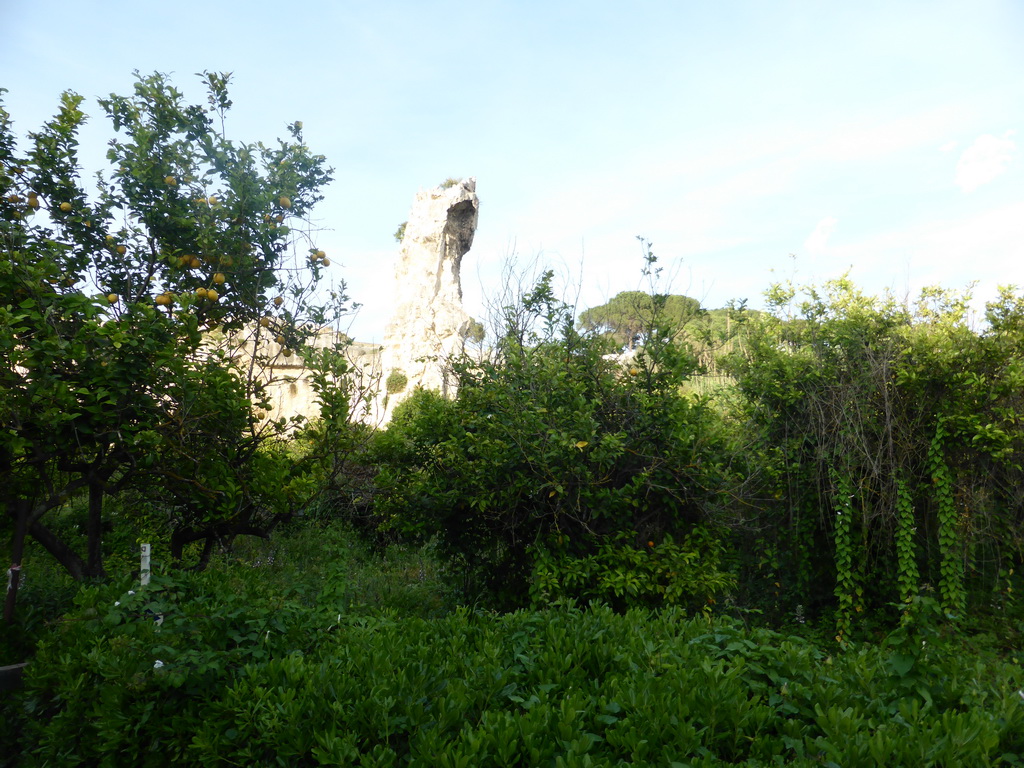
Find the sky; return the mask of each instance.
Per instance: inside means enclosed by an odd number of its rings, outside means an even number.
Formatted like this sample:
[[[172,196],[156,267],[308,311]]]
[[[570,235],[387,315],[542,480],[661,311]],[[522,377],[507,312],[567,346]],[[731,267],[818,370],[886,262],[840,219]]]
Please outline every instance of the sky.
[[[480,206],[478,230],[462,269],[466,311],[483,317],[488,296],[499,295],[505,263],[551,266],[580,310],[643,286],[640,237],[649,242],[665,271],[661,291],[690,294],[711,309],[739,299],[756,308],[774,281],[819,282],[845,274],[869,293],[914,294],[928,284],[960,289],[975,281],[978,303],[994,297],[997,284],[1024,284],[1024,4],[1018,0],[824,2],[820,0],[649,1],[497,0],[245,2],[178,0],[172,3],[0,0],[0,87],[19,134],[35,129],[56,112],[60,92],[71,89],[85,96],[92,120],[80,137],[88,174],[99,169],[111,130],[95,99],[132,90],[133,72],[166,72],[195,104],[206,101],[197,71],[232,72],[228,134],[240,141],[272,141],[299,119],[312,152],[325,155],[336,176],[313,215],[334,276],[362,306],[349,327],[356,339],[379,342],[391,311],[396,229],[407,217],[416,192],[452,177],[476,176]]]

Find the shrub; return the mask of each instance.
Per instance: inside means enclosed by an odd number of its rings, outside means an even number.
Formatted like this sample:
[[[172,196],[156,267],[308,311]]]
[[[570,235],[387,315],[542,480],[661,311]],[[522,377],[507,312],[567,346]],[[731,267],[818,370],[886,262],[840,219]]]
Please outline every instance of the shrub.
[[[536,604],[541,605],[571,597],[591,601],[599,601],[621,609],[634,605],[663,606],[683,606],[692,611],[710,612],[718,596],[736,586],[735,576],[722,570],[723,543],[705,528],[697,526],[678,544],[667,534],[661,542],[648,541],[645,550],[635,546],[633,534],[620,534],[601,544],[594,553],[582,557],[570,555],[569,540],[564,536],[554,547],[538,549],[531,580],[531,595]]]
[[[760,439],[759,453],[776,458],[777,475],[764,496],[775,496],[749,522],[775,541],[749,551],[758,558],[772,551],[772,577],[787,593],[836,613],[836,636],[846,639],[862,617],[876,616],[896,601],[907,604],[932,583],[949,618],[963,620],[967,608],[986,610],[994,592],[1006,589],[1006,574],[1022,564],[1021,466],[1024,455],[1021,336],[1024,300],[1007,289],[987,309],[988,327],[978,333],[968,325],[969,295],[927,288],[914,308],[887,297],[866,297],[845,278],[805,289],[802,301],[793,285],[776,285],[768,293],[775,315],[761,317],[748,335],[748,350],[732,366],[747,404],[748,430]]]
[[[679,610],[614,612],[605,607],[554,609],[498,615],[463,610],[435,620],[324,616],[283,603],[283,611],[255,611],[227,597],[180,596],[160,605],[169,611],[158,627],[142,605],[113,607],[93,592],[37,661],[20,702],[27,716],[21,745],[24,765],[93,765],[117,760],[127,764],[443,765],[448,766],[657,764],[663,761],[694,765],[1018,765],[1024,762],[1024,712],[1019,693],[1024,676],[1011,664],[973,658],[947,641],[924,645],[911,668],[900,662],[901,637],[893,647],[863,646],[833,658],[806,641],[763,630],[747,631],[731,620],[686,619]]]
[[[385,385],[387,395],[396,394],[404,391],[408,383],[408,377],[401,371],[395,370],[390,373],[386,380]]]
[[[644,567],[633,568],[629,548],[644,549],[647,541],[666,542],[669,535],[682,539],[698,524],[708,524],[704,536],[709,539],[736,474],[724,424],[708,402],[680,395],[679,385],[695,368],[692,358],[670,341],[650,342],[627,370],[607,356],[606,341],[575,331],[571,309],[554,298],[549,272],[519,304],[505,309],[506,324],[491,358],[481,362],[464,358],[451,362],[459,393],[454,401],[429,392],[417,392],[397,408],[387,431],[378,437],[374,454],[380,468],[375,506],[386,526],[422,541],[436,536],[442,552],[456,559],[499,605],[524,604],[535,561],[548,547],[557,549],[544,568],[570,568],[577,559],[582,573],[597,563],[624,571],[624,577],[648,582],[656,576]],[[603,592],[567,579],[559,582],[557,594],[593,597]],[[664,593],[665,584],[644,583],[636,592],[622,592],[625,601]],[[622,556],[614,562],[599,554],[613,540]]]

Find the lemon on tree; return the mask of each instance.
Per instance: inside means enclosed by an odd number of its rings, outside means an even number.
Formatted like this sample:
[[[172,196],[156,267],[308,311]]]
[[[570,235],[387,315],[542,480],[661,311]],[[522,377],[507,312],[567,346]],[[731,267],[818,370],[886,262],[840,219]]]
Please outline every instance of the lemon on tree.
[[[298,323],[323,312],[302,299],[309,294],[283,273],[298,238],[288,229],[262,221],[264,212],[235,203],[259,200],[271,216],[308,207],[331,176],[321,157],[310,154],[297,130],[279,144],[239,145],[214,128],[228,107],[225,75],[207,74],[210,104],[189,105],[162,75],[140,76],[132,95],[100,99],[100,106],[116,126],[107,148],[109,175],[98,189],[84,188],[74,148],[86,117],[81,96],[65,93],[59,113],[38,132],[27,135],[22,163],[9,121],[0,120],[0,151],[5,169],[27,167],[9,218],[16,249],[0,249],[0,295],[13,295],[20,287],[31,293],[19,311],[28,330],[13,343],[0,344],[0,387],[8,430],[0,430],[0,474],[0,509],[13,511],[13,530],[25,530],[10,547],[12,562],[19,562],[30,520],[45,523],[62,502],[65,486],[74,494],[94,492],[99,501],[136,481],[141,458],[154,463],[142,482],[176,513],[173,534],[184,546],[213,535],[215,525],[254,530],[265,528],[264,512],[285,513],[292,502],[260,479],[241,457],[252,457],[276,429],[250,430],[247,417],[263,395],[261,361],[250,367],[208,353],[204,331],[216,322],[226,335],[251,333],[253,322],[280,331],[297,347],[308,334]],[[59,529],[50,531],[61,545],[54,554],[75,579],[103,576],[101,536],[108,524],[132,530],[133,522],[104,512],[103,525],[65,542]],[[16,224],[15,213],[29,217],[38,204],[52,212],[45,228]],[[112,339],[119,345],[106,370],[96,365],[69,366],[68,360],[90,360],[112,347]],[[184,455],[197,470],[184,481],[159,469],[176,466]],[[232,484],[245,487],[252,504],[227,503]],[[200,416],[183,425],[172,418],[186,401]],[[207,191],[187,176],[211,169]],[[111,441],[110,450],[96,451],[98,436]],[[29,179],[38,180],[42,188],[29,195]],[[37,494],[34,489],[53,483],[53,493]],[[19,453],[26,444],[33,445],[30,461]],[[284,294],[289,291],[289,313],[283,313]],[[68,467],[89,466],[85,474]],[[63,397],[71,385],[76,397]]]

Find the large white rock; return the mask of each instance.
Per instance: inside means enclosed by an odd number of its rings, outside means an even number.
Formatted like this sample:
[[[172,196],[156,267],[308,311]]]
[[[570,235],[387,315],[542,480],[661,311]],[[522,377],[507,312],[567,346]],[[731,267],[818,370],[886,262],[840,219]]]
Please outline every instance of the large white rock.
[[[393,313],[385,331],[381,361],[381,416],[385,422],[395,406],[418,386],[448,393],[452,385],[445,373],[445,362],[449,357],[462,351],[473,319],[463,310],[460,271],[463,257],[471,248],[477,223],[479,204],[475,178],[418,192],[407,222],[395,271]],[[386,392],[387,381],[391,381],[393,390],[403,376],[406,382],[400,391]]]
[[[383,346],[355,342],[343,344],[355,390],[353,394],[353,420],[381,427],[389,420],[395,406],[419,386],[454,395],[453,384],[445,375],[447,358],[462,351],[473,321],[463,310],[460,272],[462,259],[472,245],[479,212],[474,177],[417,193],[406,227],[395,270],[392,316],[385,330]],[[315,419],[319,413],[316,396],[299,354],[284,358],[281,347],[266,333],[260,338],[258,351],[254,346],[259,327],[230,341],[232,354],[250,358],[257,353],[271,400],[270,418],[288,418],[299,415]],[[331,329],[323,329],[307,342],[310,346],[334,348],[344,337]],[[388,382],[393,373],[392,382],[404,380],[400,390],[388,392]]]

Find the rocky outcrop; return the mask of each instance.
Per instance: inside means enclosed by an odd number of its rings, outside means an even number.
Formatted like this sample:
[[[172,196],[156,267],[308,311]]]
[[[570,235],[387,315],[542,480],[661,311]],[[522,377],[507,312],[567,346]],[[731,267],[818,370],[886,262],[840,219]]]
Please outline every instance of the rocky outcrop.
[[[472,245],[478,217],[478,202],[475,179],[456,181],[417,194],[404,232],[394,276],[392,314],[381,345],[352,342],[332,329],[323,329],[306,342],[313,347],[340,348],[346,356],[354,386],[353,419],[378,427],[386,424],[395,406],[418,386],[453,395],[452,386],[445,374],[447,359],[463,350],[467,338],[478,325],[463,309],[460,273],[462,260]],[[268,418],[289,418],[298,414],[313,419],[320,413],[315,394],[300,355],[285,356],[281,347],[266,334],[258,341],[258,351],[254,346],[258,333],[248,333],[230,342],[233,354],[251,358],[257,352],[265,373],[271,407]]]
[[[380,403],[382,421],[386,421],[395,406],[417,386],[448,393],[451,385],[445,374],[445,359],[462,351],[473,320],[463,309],[460,272],[463,258],[471,247],[477,225],[479,204],[475,177],[418,192],[406,225],[395,270],[393,312],[385,331],[381,356],[382,389]]]

